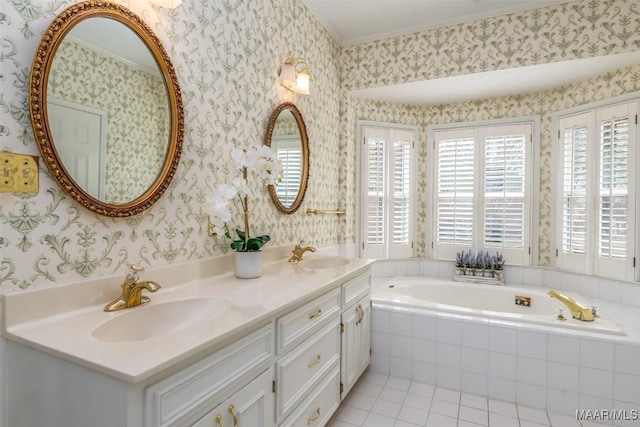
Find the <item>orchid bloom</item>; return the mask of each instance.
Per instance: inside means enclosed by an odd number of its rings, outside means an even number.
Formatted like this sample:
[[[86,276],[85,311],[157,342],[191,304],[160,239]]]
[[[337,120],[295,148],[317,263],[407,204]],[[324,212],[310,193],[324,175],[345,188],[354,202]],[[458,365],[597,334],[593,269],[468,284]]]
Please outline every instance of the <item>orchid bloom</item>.
[[[207,198],[210,209],[210,220],[214,233],[230,237],[227,223],[231,222],[232,216],[229,206],[231,200],[238,196],[244,212],[245,231],[236,230],[241,240],[233,242],[231,247],[239,251],[257,250],[269,240],[269,236],[249,237],[248,212],[248,197],[252,195],[247,179],[248,170],[255,168],[258,175],[265,185],[275,184],[279,178],[281,171],[280,165],[273,150],[267,146],[260,146],[252,149],[242,149],[236,148],[231,151],[231,159],[238,173],[233,179],[231,184],[221,184],[215,190],[212,196]]]

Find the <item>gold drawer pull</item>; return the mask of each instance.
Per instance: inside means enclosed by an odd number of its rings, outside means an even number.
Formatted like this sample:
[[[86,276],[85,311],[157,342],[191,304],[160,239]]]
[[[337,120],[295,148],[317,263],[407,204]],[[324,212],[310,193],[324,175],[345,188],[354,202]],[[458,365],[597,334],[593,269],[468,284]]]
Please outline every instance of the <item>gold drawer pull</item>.
[[[316,415],[313,417],[308,419],[307,421],[307,425],[311,425],[312,424],[320,418],[320,408],[318,407],[316,411]]]
[[[216,425],[219,427],[223,427],[222,420],[222,415],[218,413],[215,419]]]
[[[316,312],[312,313],[309,314],[309,319],[313,319],[317,317],[321,316],[322,312],[322,309],[320,308],[318,308]]]
[[[321,354],[317,354],[316,358],[308,363],[308,367],[311,368],[321,363]]]
[[[361,305],[359,303],[358,305],[355,309],[358,316],[358,318],[356,322],[356,325],[359,325],[362,321],[364,317],[364,310],[363,310]]]
[[[233,418],[233,425],[234,427],[238,427],[238,420],[234,405],[232,404],[230,404],[228,408],[229,415],[230,414],[231,414]]]

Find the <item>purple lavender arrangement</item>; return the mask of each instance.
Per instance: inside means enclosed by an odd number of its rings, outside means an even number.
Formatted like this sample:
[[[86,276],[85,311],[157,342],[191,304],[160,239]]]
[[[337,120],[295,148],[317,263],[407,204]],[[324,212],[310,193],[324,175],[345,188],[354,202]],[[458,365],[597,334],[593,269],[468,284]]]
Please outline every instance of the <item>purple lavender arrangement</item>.
[[[475,255],[471,250],[467,251],[456,252],[455,265],[459,275],[463,276],[496,278],[501,281],[503,277],[501,271],[504,267],[504,260],[503,255],[497,252],[493,255],[485,250],[481,250]]]

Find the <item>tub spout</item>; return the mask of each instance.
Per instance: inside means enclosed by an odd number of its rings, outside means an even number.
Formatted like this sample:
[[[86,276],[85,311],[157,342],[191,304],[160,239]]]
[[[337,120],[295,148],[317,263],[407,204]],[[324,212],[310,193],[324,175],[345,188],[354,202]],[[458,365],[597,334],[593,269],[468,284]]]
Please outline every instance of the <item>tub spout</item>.
[[[594,321],[594,316],[591,308],[588,308],[569,297],[555,291],[551,290],[547,294],[551,297],[556,299],[563,303],[571,312],[573,318],[583,321]]]

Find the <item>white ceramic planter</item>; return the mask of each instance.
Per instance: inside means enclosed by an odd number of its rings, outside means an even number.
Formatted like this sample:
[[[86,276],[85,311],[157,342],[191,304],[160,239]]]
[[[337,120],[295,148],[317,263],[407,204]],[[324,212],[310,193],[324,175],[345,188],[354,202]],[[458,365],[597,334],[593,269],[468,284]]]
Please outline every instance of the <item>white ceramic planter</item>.
[[[262,272],[262,254],[261,250],[256,252],[235,252],[234,258],[235,268],[235,276],[239,278],[247,279],[260,277]]]

